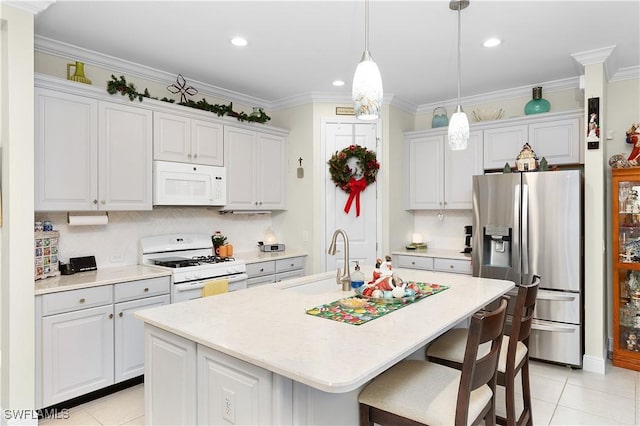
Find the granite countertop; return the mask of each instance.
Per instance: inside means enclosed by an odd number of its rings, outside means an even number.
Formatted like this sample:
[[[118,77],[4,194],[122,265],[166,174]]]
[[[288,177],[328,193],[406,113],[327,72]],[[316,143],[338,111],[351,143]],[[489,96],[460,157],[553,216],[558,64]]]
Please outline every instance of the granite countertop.
[[[461,253],[462,250],[429,248],[420,250],[410,250],[403,248],[403,249],[392,251],[391,255],[406,255],[422,257],[444,258],[451,259],[467,260],[471,260],[471,253]]]
[[[515,286],[512,282],[461,275],[404,269],[398,269],[403,279],[449,285],[449,289],[426,298],[389,314],[358,326],[309,315],[305,310],[353,295],[352,291],[344,292],[336,285],[334,271],[294,279],[268,286],[259,286],[245,290],[139,311],[134,315],[149,324],[249,363],[325,392],[336,393],[349,392],[358,388],[394,364],[412,354],[439,335]],[[364,266],[365,277],[371,277],[372,268]]]
[[[171,276],[171,271],[150,266],[134,265],[126,265],[119,267],[102,268],[95,271],[89,271],[77,273],[70,275],[62,275],[39,280],[35,280],[35,295],[99,286],[137,280],[167,276]]]
[[[244,260],[247,264],[260,262],[265,261],[284,259],[289,258],[303,256],[307,256],[308,254],[301,250],[291,249],[287,249],[282,252],[261,252],[257,248],[253,251],[243,251],[234,253],[234,258]]]

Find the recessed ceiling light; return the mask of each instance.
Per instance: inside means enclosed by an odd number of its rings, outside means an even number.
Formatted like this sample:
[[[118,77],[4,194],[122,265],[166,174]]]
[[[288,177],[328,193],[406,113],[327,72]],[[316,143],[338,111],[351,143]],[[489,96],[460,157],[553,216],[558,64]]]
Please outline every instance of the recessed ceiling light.
[[[493,37],[486,40],[483,44],[484,47],[495,47],[501,44],[501,40],[497,38]]]
[[[345,82],[341,80],[336,80],[332,82],[333,86],[339,87],[344,86]]]
[[[248,44],[247,40],[241,37],[235,37],[231,39],[231,44],[233,44],[235,46],[242,47],[247,45]]]

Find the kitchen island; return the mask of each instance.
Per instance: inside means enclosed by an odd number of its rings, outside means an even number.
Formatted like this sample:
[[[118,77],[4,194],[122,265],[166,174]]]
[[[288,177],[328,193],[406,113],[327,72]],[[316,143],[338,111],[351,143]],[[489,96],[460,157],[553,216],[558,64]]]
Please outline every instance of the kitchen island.
[[[512,282],[451,274],[397,269],[397,273],[405,280],[448,285],[448,289],[358,326],[306,314],[306,310],[352,295],[335,284],[335,273],[324,273],[251,289],[141,311],[135,315],[145,322],[145,419],[148,424],[358,424],[357,396],[362,387],[382,372],[406,357],[424,357],[423,348],[427,343],[514,287]],[[365,276],[371,277],[371,269],[364,267]]]

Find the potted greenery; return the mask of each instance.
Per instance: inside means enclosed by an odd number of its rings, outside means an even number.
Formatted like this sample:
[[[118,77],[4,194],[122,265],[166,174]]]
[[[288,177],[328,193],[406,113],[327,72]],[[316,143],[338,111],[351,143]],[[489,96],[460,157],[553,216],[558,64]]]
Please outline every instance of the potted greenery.
[[[212,235],[212,242],[214,249],[214,253],[215,255],[219,255],[219,248],[224,245],[227,239],[227,237],[223,235],[222,235],[220,231],[215,231],[214,235]]]

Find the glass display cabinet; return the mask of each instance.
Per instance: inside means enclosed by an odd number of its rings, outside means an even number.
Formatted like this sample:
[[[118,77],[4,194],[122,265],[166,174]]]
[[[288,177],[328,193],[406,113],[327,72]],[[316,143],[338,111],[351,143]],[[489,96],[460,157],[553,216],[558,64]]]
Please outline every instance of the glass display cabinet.
[[[612,169],[612,268],[613,274],[612,279],[613,289],[612,293],[613,303],[613,365],[640,371],[640,166],[622,169]]]

